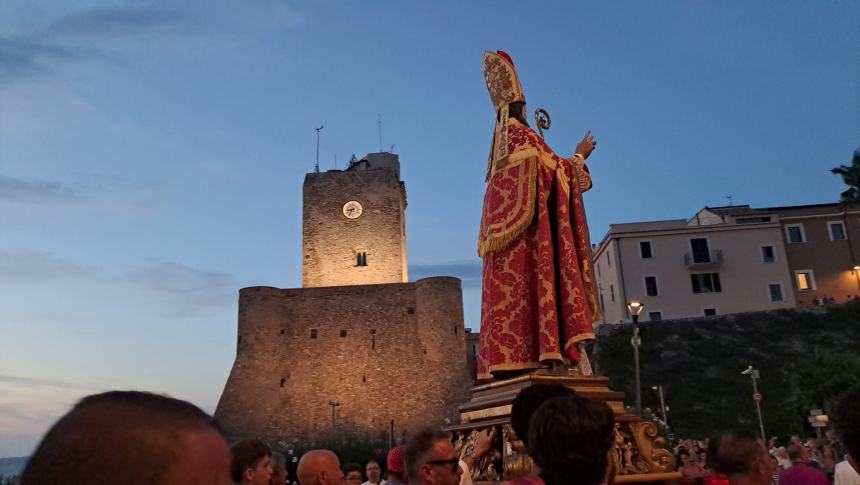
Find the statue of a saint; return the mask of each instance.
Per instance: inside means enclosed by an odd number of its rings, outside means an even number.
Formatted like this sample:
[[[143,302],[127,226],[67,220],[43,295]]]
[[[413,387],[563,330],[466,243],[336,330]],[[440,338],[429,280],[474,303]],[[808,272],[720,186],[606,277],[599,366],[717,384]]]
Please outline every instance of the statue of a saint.
[[[591,188],[591,177],[584,163],[597,144],[588,132],[579,143],[575,155],[569,158],[559,158],[529,126],[523,91],[511,58],[505,52],[485,52],[483,66],[486,82],[497,117],[488,163],[487,180],[477,251],[483,259],[483,282],[478,377],[482,379],[543,367],[578,366],[581,374],[590,375],[591,371],[582,347],[583,343],[594,338],[593,323],[601,317],[592,271],[591,248],[581,193]]]

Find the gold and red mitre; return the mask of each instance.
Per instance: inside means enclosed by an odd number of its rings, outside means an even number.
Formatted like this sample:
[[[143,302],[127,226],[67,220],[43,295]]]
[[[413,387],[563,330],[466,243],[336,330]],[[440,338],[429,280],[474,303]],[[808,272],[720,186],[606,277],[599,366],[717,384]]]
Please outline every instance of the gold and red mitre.
[[[513,102],[521,101],[525,102],[524,93],[511,57],[504,51],[491,52],[485,50],[483,62],[483,70],[487,88],[496,112],[497,119],[494,131],[493,144],[488,162],[487,179],[495,163],[507,157],[508,149],[506,128],[509,115],[508,105]]]

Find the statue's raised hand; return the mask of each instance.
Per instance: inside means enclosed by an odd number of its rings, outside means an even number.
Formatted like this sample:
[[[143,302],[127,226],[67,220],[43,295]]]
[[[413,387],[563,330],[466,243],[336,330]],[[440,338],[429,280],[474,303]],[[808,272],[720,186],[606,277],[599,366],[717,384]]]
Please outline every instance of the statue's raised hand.
[[[581,155],[583,159],[587,159],[595,148],[596,146],[596,141],[589,130],[579,142],[577,145],[575,153]]]

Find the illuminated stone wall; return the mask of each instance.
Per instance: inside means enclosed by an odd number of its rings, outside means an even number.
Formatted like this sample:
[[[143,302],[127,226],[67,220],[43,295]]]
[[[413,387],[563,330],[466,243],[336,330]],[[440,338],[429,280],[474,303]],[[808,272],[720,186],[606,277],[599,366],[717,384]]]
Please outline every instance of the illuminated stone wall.
[[[405,212],[406,202],[404,185],[399,179],[399,162],[394,154],[369,154],[370,161],[358,162],[349,170],[306,174],[303,191],[303,287],[394,283],[408,282],[405,236]],[[361,216],[350,220],[343,214],[343,206],[350,201],[357,201],[364,207]],[[357,266],[358,252],[366,253],[367,266]]]
[[[457,405],[466,401],[472,380],[467,371],[460,279],[438,276],[409,283],[293,289],[251,287],[240,290],[238,345],[236,359],[215,415],[231,438],[257,437],[271,442],[296,439],[306,442],[332,437],[332,401],[338,401],[333,432],[336,437],[377,438],[387,436],[389,421],[393,418],[397,437],[425,426],[441,426],[445,418],[455,419]]]

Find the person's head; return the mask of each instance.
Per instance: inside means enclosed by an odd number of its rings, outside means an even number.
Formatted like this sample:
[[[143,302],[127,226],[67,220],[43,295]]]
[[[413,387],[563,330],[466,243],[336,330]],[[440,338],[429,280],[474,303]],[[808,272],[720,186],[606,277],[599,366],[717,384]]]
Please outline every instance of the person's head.
[[[343,466],[344,482],[347,485],[358,485],[363,482],[362,473],[362,468],[360,464],[354,463],[348,463]]]
[[[518,120],[524,124],[528,125],[528,121],[526,107],[526,103],[523,101],[517,101],[509,104],[509,117],[514,118]]]
[[[234,444],[231,448],[231,476],[235,484],[268,485],[273,474],[270,448],[266,444],[259,440],[243,440]]]
[[[410,483],[417,485],[429,484],[438,485],[455,485],[459,483],[462,471],[459,465],[459,459],[448,435],[440,431],[425,430],[410,438],[405,447],[404,458],[406,473]]]
[[[678,452],[678,457],[684,467],[690,464],[690,458],[689,454],[686,450],[682,450]]]
[[[771,462],[769,453],[763,442],[750,432],[744,431],[736,431],[723,434],[718,440],[711,443],[708,453],[710,469],[713,473],[724,474],[731,480],[735,478],[743,478],[753,483],[759,483],[763,485],[769,485],[775,470]]]
[[[772,436],[769,441],[768,444],[768,448],[775,448],[778,440],[778,437],[774,436]]]
[[[775,456],[771,455],[770,454],[769,461],[770,459],[772,469],[777,470],[779,467],[779,462],[777,458]]]
[[[513,401],[510,416],[511,426],[517,437],[528,447],[528,433],[530,420],[539,406],[553,398],[573,395],[574,391],[560,384],[536,384],[522,390]]]
[[[123,483],[171,484],[230,484],[230,462],[229,449],[219,429],[210,416],[190,403],[161,395],[135,391],[112,391],[85,397],[49,429],[30,459],[21,477],[21,483],[85,483],[95,485]]]
[[[297,475],[300,485],[341,485],[344,477],[338,457],[330,450],[319,449],[309,451],[304,454],[299,461],[297,469]]]
[[[776,455],[777,457],[785,459],[789,459],[786,447],[782,446],[780,446],[777,450]]]
[[[701,450],[697,453],[698,461],[702,466],[706,466],[707,460],[707,453],[705,450]]]
[[[612,444],[614,425],[614,415],[606,404],[577,395],[568,395],[551,399],[538,407],[530,423],[528,435],[530,455],[541,470],[540,477],[549,485],[567,482],[570,476],[578,476],[578,483],[584,485],[596,485],[606,480],[611,475],[609,453]]]
[[[806,443],[806,447],[810,450],[816,450],[819,448],[819,444],[817,440],[813,438],[809,438]]]
[[[379,483],[381,478],[381,468],[379,463],[371,459],[365,466],[365,473],[368,481],[374,484]]]
[[[401,445],[390,450],[387,456],[387,461],[386,468],[389,481],[395,481],[399,483],[403,483],[407,482],[405,469],[404,456],[405,447]]]
[[[794,463],[801,463],[808,464],[810,460],[809,456],[809,452],[806,447],[800,444],[793,444],[788,447],[788,456],[790,461]]]
[[[791,435],[790,440],[790,444],[801,444],[801,437],[798,435]]]
[[[284,455],[278,452],[272,452],[270,457],[272,469],[273,471],[270,480],[270,485],[284,485],[288,477],[288,472],[286,466],[286,459]]]
[[[860,386],[857,386],[847,392],[839,402],[835,408],[833,415],[834,426],[836,430],[837,435],[841,441],[848,455],[848,460],[854,469],[860,472]]]

